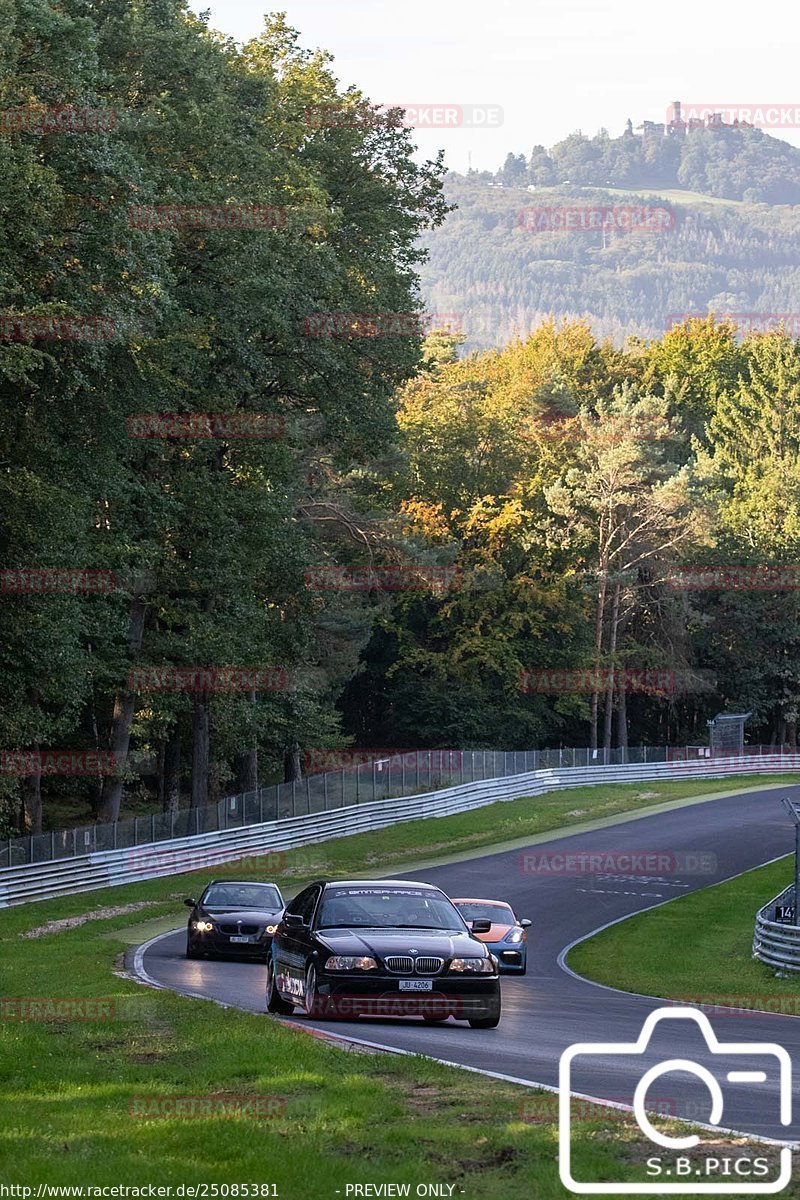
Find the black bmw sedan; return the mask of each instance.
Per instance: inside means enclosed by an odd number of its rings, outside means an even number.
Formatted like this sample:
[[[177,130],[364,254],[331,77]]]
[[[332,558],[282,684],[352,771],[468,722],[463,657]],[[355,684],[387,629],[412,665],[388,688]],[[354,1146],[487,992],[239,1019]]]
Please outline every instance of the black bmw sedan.
[[[206,887],[199,900],[188,898],[183,902],[192,909],[187,928],[186,957],[190,959],[215,955],[248,955],[265,961],[284,906],[284,900],[278,887],[270,883],[243,882],[214,880]]]
[[[287,1015],[299,1007],[311,1017],[349,1019],[359,1016],[420,1016],[428,1022],[442,1022],[451,1016],[469,1021],[471,1027],[488,1029],[498,1026],[501,1009],[498,961],[472,933],[485,932],[491,922],[475,921],[471,932],[456,908],[439,888],[419,881],[319,881],[302,890],[287,906],[273,940],[267,968],[267,1011]]]

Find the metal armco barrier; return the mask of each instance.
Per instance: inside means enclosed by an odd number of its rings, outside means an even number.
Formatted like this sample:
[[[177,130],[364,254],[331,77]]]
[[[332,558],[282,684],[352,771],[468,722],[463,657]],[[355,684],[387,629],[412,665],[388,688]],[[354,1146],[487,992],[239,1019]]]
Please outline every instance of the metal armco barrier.
[[[383,800],[147,845],[0,870],[0,908],[206,868],[250,856],[262,855],[383,828],[402,822],[468,811],[499,801],[538,796],[546,792],[597,783],[629,783],[661,779],[716,778],[734,774],[759,774],[800,770],[800,753],[733,757],[724,759],[548,769],[475,782],[399,799]]]
[[[780,905],[793,908],[795,903],[795,888],[793,883],[757,912],[752,955],[764,963],[781,971],[800,972],[800,927],[787,922],[774,921],[773,917],[776,907]]]

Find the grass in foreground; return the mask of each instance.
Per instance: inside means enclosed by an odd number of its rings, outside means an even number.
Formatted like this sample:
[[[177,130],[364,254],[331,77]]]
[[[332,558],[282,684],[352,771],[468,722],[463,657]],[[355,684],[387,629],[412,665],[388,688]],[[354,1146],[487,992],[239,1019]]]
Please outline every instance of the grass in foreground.
[[[491,1200],[566,1197],[558,1176],[555,1113],[550,1096],[455,1070],[423,1059],[347,1053],[266,1018],[138,986],[119,973],[120,953],[131,940],[132,923],[174,914],[176,925],[186,917],[178,901],[210,876],[206,871],[3,911],[0,927],[0,993],[5,997],[107,999],[105,1019],[17,1020],[13,1004],[0,1006],[0,1182],[27,1185],[274,1184],[282,1200],[332,1200],[352,1183],[424,1183],[454,1183],[454,1195]],[[386,868],[445,850],[471,848],[655,804],[668,799],[737,786],[738,780],[577,789],[345,839],[289,853],[287,865],[293,888],[317,873],[354,873]],[[596,1179],[637,1179],[650,1147],[631,1120],[595,1113],[580,1122],[577,1142],[583,1167]],[[55,919],[92,915],[96,919],[32,937],[25,935]],[[503,1025],[494,1033],[473,1032],[476,1038],[503,1037]],[[212,1104],[218,1115],[201,1115]]]
[[[751,957],[755,912],[792,881],[793,860],[791,856],[628,919],[576,946],[569,956],[569,965],[585,977],[626,990],[670,998],[691,997],[708,1003],[800,1013],[800,978],[776,978],[773,970]]]
[[[120,915],[29,940],[19,936],[38,908],[4,926],[0,942],[5,996],[107,998],[107,1019],[41,1021],[8,1019],[0,1021],[0,1156],[3,1184],[39,1185],[269,1184],[281,1200],[334,1200],[349,1184],[454,1183],[453,1195],[483,1200],[523,1200],[567,1196],[558,1178],[556,1112],[552,1096],[462,1072],[423,1059],[347,1053],[268,1018],[142,988],[114,973],[114,952],[122,950],[129,916]],[[597,1109],[581,1120],[575,1146],[583,1171],[598,1179],[640,1178],[642,1160],[651,1148],[631,1119]],[[214,1104],[218,1115],[203,1115],[203,1107]]]

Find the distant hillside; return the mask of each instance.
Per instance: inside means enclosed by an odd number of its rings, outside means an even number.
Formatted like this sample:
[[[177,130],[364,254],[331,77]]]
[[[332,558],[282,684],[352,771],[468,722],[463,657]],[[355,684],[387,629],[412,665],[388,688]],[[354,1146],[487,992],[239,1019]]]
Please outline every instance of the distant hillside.
[[[752,203],[800,204],[800,149],[756,129],[724,124],[720,119],[700,128],[688,128],[679,116],[668,124],[643,123],[641,134],[634,132],[631,121],[621,137],[611,138],[605,129],[592,138],[577,131],[547,151],[542,145],[535,146],[529,157],[510,153],[494,178],[506,186],[551,186],[567,183],[574,185],[633,189],[669,187],[691,190],[726,199],[737,199]],[[480,179],[492,179],[490,172],[483,172]]]
[[[503,186],[489,173],[447,177],[447,197],[457,207],[442,227],[426,235],[430,258],[422,270],[422,285],[428,311],[457,314],[468,339],[466,350],[503,345],[515,334],[525,334],[549,315],[587,318],[598,335],[622,342],[628,334],[659,336],[675,314],[706,312],[763,314],[767,324],[771,314],[800,314],[800,205],[753,203],[743,176],[737,185],[747,201],[733,204],[691,193],[704,190],[684,170],[685,186],[664,183],[658,200],[650,183],[645,194],[577,186],[573,169],[570,184],[551,187]],[[544,208],[634,205],[638,203],[669,208],[671,228],[659,232],[586,229],[553,232],[531,217]],[[800,152],[755,132],[735,135],[777,145],[794,163],[786,188],[797,185]],[[657,144],[685,146],[694,134],[680,142],[664,136]],[[707,133],[708,139],[730,136]]]

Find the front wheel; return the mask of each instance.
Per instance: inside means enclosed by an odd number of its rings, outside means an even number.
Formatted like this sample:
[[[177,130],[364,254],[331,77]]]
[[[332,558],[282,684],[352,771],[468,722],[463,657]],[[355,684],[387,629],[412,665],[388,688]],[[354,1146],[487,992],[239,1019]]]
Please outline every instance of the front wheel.
[[[499,1024],[500,1018],[500,1014],[498,1013],[492,1016],[484,1018],[469,1018],[469,1026],[476,1029],[489,1029],[496,1028]]]
[[[294,1012],[294,1005],[284,1000],[277,988],[274,975],[274,968],[271,956],[267,964],[266,1005],[268,1012],[280,1015],[289,1015]]]
[[[185,955],[187,959],[197,959],[201,957],[201,953],[197,950],[191,940],[187,938],[187,941]]]
[[[501,1015],[501,1003],[499,995],[498,995],[487,1011],[485,1016],[479,1017],[469,1018],[469,1023],[470,1027],[480,1029],[489,1029],[496,1028],[499,1023]]]

